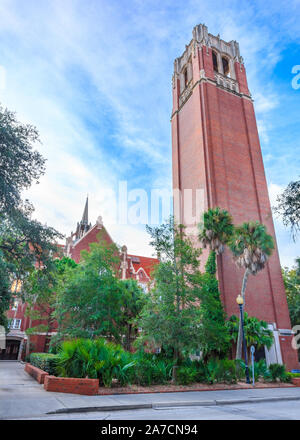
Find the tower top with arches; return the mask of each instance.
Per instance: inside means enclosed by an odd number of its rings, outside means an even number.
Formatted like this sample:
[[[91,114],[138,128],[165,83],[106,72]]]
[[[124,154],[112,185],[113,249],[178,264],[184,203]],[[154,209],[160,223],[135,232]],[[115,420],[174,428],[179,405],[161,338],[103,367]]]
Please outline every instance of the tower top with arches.
[[[206,80],[215,82],[217,86],[241,95],[251,97],[247,84],[246,76],[243,57],[240,54],[239,43],[234,40],[227,42],[221,39],[219,35],[215,36],[209,33],[207,26],[202,23],[194,27],[192,39],[181,56],[175,59],[174,64],[173,85],[173,89],[177,89],[177,93],[179,98],[178,106],[182,106],[189,96],[193,87],[201,80]],[[202,56],[198,56],[201,51]]]

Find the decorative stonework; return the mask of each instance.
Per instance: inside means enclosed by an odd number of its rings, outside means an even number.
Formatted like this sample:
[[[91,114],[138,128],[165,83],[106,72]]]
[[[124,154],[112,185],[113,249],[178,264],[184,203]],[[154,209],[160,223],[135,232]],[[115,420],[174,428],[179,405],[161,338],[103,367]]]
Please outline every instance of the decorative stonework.
[[[239,93],[239,88],[238,83],[237,81],[233,79],[223,75],[219,73],[215,73],[215,79],[218,86],[222,87],[234,92]]]
[[[183,105],[188,99],[191,96],[193,87],[193,81],[191,80],[187,85],[186,87],[181,94],[179,98],[179,106]]]
[[[234,40],[227,42],[221,39],[219,35],[215,36],[209,33],[208,32],[208,28],[204,24],[200,24],[195,26],[193,30],[193,38],[190,43],[186,47],[184,53],[174,61],[174,70],[175,76],[181,74],[184,67],[187,63],[190,57],[196,55],[196,49],[204,46],[208,49],[209,48],[215,49],[215,50],[223,55],[226,55],[230,59],[235,62],[244,63],[243,58],[240,54],[239,43]]]
[[[206,77],[204,69],[201,69],[199,73],[200,79],[205,79]]]
[[[226,54],[231,58],[238,62],[243,63],[243,59],[240,55],[239,44],[237,41],[233,40],[227,42],[221,39],[219,33],[216,37],[208,32],[208,28],[204,24],[200,24],[194,27],[193,34],[193,39],[198,42],[201,46],[205,46],[207,47],[214,48],[221,53]]]
[[[102,216],[98,216],[96,222],[96,223],[98,227],[103,227],[103,221]]]

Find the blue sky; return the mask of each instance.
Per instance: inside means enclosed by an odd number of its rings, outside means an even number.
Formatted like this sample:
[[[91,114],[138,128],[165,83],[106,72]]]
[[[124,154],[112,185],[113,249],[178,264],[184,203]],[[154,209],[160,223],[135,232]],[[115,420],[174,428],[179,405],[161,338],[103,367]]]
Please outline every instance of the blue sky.
[[[170,133],[171,95],[171,81],[174,59],[180,55],[192,36],[192,29],[196,24],[205,23],[212,34],[220,34],[224,40],[237,40],[247,69],[249,86],[253,95],[271,200],[292,180],[299,177],[300,123],[299,101],[300,91],[292,88],[292,67],[300,64],[300,1],[290,1],[288,5],[278,1],[215,1],[97,0],[0,0],[0,72],[5,73],[5,82],[0,91],[2,104],[17,112],[19,118],[38,127],[42,142],[38,148],[47,159],[47,172],[40,184],[29,190],[29,196],[36,208],[36,217],[66,234],[73,230],[81,216],[87,192],[90,200],[90,218],[93,224],[100,214],[113,237],[121,245],[126,243],[130,252],[151,255],[152,251],[148,246],[148,237],[142,225],[113,225],[112,191],[116,191],[120,180],[128,181],[128,189],[171,188],[171,137]],[[299,253],[299,242],[294,244],[279,218],[275,223],[281,261],[283,265],[290,265]]]

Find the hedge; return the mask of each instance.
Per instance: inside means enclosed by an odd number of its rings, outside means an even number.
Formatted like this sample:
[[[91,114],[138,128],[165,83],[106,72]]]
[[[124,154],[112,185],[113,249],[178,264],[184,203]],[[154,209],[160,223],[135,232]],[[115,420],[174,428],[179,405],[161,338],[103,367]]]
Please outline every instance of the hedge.
[[[58,355],[47,353],[31,353],[30,356],[30,364],[42,370],[47,372],[51,375],[56,375],[56,366],[58,358]]]

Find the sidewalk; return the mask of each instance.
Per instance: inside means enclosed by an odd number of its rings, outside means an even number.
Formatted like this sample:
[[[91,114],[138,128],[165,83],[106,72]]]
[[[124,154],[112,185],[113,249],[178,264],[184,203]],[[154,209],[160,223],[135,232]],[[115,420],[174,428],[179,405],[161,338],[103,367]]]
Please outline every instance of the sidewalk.
[[[48,392],[24,371],[24,365],[17,362],[0,362],[0,419],[6,419],[37,416],[45,414],[54,414],[90,411],[114,411],[134,409],[168,407],[197,406],[225,405],[255,402],[300,400],[300,388],[283,388],[253,389],[185,392],[154,394],[128,394],[108,396],[84,396],[69,394]]]

